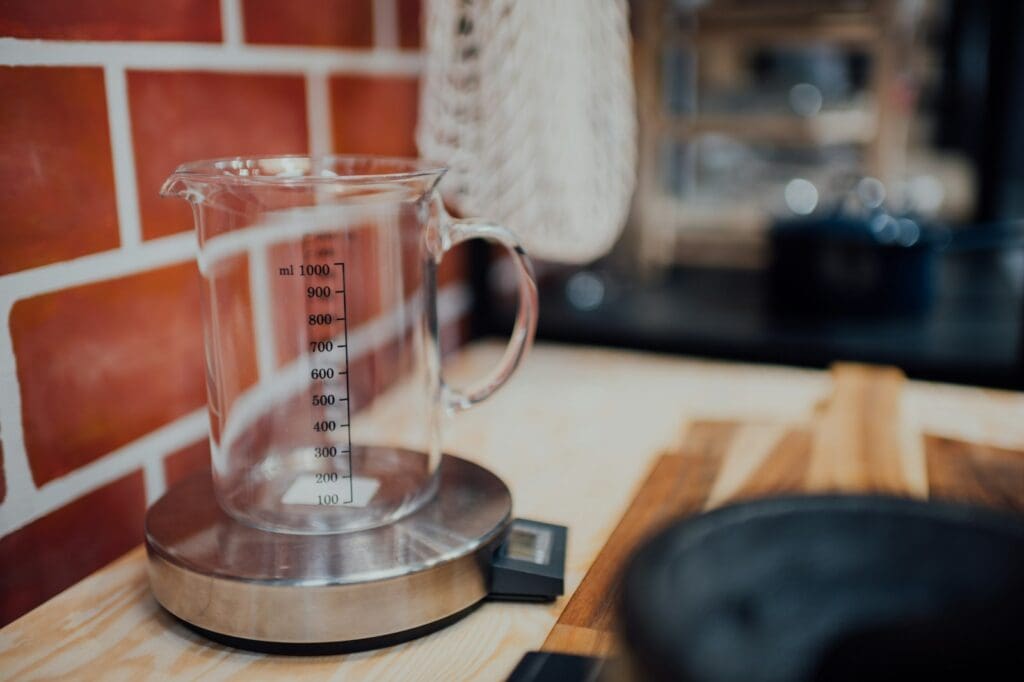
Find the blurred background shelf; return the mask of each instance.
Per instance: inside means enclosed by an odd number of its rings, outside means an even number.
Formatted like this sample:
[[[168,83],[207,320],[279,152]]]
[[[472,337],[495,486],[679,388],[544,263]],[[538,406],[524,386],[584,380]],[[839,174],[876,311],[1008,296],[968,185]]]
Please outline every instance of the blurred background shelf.
[[[875,138],[877,125],[875,115],[867,109],[852,108],[844,110],[823,111],[813,118],[804,118],[789,114],[744,115],[740,114],[712,114],[699,116],[691,120],[681,119],[662,121],[661,134],[684,139],[709,134],[721,134],[743,140],[756,141],[768,141],[780,144],[815,145],[867,144]]]
[[[852,314],[838,302],[812,316],[772,294],[774,234],[795,219],[815,222],[824,240],[839,221],[862,220],[866,232],[871,219],[911,220],[922,229],[968,236],[999,226],[1020,226],[1024,211],[1024,55],[1018,29],[1024,24],[1024,5],[1006,0],[917,2],[905,0],[646,0],[631,3],[640,137],[637,189],[625,235],[612,254],[595,264],[573,267],[542,263],[540,338],[744,360],[823,367],[838,359],[893,364],[917,378],[1024,388],[1024,249],[1010,240],[970,254],[934,249],[931,272],[916,284],[928,290],[930,300],[916,311],[892,312],[883,295],[875,307]],[[505,276],[484,248],[472,260],[476,290],[489,292],[474,307],[474,332],[503,334],[511,324],[513,300],[503,293]],[[787,276],[812,288],[822,284],[811,277],[819,263],[792,264]],[[881,193],[872,199],[861,192],[864,178]]]

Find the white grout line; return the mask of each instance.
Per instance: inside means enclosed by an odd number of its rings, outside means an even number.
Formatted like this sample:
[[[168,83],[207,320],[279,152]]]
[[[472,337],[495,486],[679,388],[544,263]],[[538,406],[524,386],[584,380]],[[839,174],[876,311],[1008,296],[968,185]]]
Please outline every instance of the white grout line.
[[[9,309],[9,304],[16,300],[71,287],[143,272],[156,268],[194,260],[197,250],[195,232],[189,231],[162,238],[145,241],[130,251],[112,250],[10,274],[0,277],[0,310]],[[3,307],[6,302],[8,308]]]
[[[202,439],[208,433],[208,413],[204,407],[174,421],[58,479],[47,483],[32,494],[30,489],[21,491],[3,504],[3,514],[0,518],[0,537],[28,524],[37,519],[108,483],[145,466],[150,460],[160,462],[165,455],[181,449]]]
[[[248,264],[251,304],[253,314],[254,340],[256,351],[259,380],[261,384],[269,381],[276,370],[276,340],[271,317],[272,302],[266,253],[267,246],[255,246],[248,251]]]
[[[359,50],[335,48],[245,46],[241,48],[215,44],[183,43],[142,43],[30,40],[0,37],[0,64],[13,66],[36,65],[113,66],[128,69],[171,70],[199,70],[274,73],[290,73],[316,71],[400,75],[416,75],[421,71],[422,61],[419,52],[394,50]]]
[[[239,0],[220,0],[223,41],[227,46],[234,47],[241,46],[245,42],[244,32],[243,11]]]
[[[0,301],[0,318],[3,322],[3,328],[0,332],[0,438],[3,444],[3,460],[6,489],[6,496],[0,507],[0,528],[18,521],[18,511],[31,504],[35,487],[25,449],[21,415],[20,391],[9,321],[12,301]],[[4,531],[0,529],[0,538],[4,535]]]
[[[399,49],[399,26],[397,0],[374,0],[373,7],[373,27],[374,47],[379,50],[388,50]]]
[[[306,98],[307,120],[309,139],[309,150],[311,155],[324,155],[333,153],[333,136],[328,73],[322,71],[312,71],[307,74],[306,83]]]
[[[164,456],[152,457],[146,460],[143,465],[143,474],[144,488],[147,507],[151,505],[155,502],[162,496],[166,489],[166,482],[164,468]]]
[[[122,247],[133,248],[142,242],[130,116],[125,75],[123,68],[107,66],[104,71],[113,167],[114,172],[119,235]]]

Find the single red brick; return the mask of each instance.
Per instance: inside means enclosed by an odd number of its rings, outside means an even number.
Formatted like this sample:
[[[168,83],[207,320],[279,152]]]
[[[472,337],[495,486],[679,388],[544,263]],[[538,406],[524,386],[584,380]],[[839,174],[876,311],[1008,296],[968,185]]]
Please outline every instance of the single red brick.
[[[141,217],[144,235],[147,239],[192,229],[193,217],[184,202],[161,198],[157,193],[166,178],[181,162],[238,155],[306,153],[308,146],[304,80],[298,76],[197,72],[140,72],[127,73]]]
[[[400,77],[338,75],[332,77],[330,85],[333,119],[334,145],[336,153],[373,154],[410,157],[418,155],[414,137],[418,107],[418,80],[413,77]]]
[[[65,506],[3,537],[0,542],[0,626],[8,623],[112,561],[142,541],[144,517],[146,507],[143,476],[137,471],[84,496]]]
[[[165,458],[164,465],[166,485],[170,486],[198,471],[209,471],[211,466],[209,440],[204,439],[171,454]]]
[[[245,38],[247,42],[260,44],[313,45],[317,46],[367,48],[373,47],[373,29],[372,0],[304,0],[300,2],[290,2],[279,0],[244,0],[243,5]]]
[[[36,484],[41,485],[83,465],[203,405],[205,398],[198,277],[193,264],[185,264],[100,282],[17,301],[10,314],[10,324],[20,388],[25,445]]]
[[[421,0],[398,0],[399,36],[399,43],[402,48],[412,49],[419,48],[421,44],[422,17]]]
[[[0,231],[0,275],[117,247],[119,241],[114,182],[103,75],[100,68],[0,67],[0,194],[0,213],[3,217],[3,227]]]
[[[47,39],[143,41],[176,41],[217,42],[221,40],[220,8],[218,0],[90,0],[86,2],[70,2],[66,0],[6,0],[0,13],[0,35],[21,38]]]

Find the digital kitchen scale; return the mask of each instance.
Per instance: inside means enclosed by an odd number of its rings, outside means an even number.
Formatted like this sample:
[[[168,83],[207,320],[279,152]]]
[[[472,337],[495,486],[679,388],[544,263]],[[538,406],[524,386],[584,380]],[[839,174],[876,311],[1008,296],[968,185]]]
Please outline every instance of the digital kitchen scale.
[[[357,532],[316,535],[269,532],[243,524],[227,515],[216,501],[209,472],[195,475],[172,487],[146,514],[146,541],[150,584],[157,601],[177,618],[210,638],[238,647],[289,653],[359,650],[392,644],[426,634],[459,619],[488,598],[549,602],[563,592],[566,528],[511,518],[511,495],[505,484],[485,467],[445,454],[440,465],[439,490],[424,506],[393,523]]]

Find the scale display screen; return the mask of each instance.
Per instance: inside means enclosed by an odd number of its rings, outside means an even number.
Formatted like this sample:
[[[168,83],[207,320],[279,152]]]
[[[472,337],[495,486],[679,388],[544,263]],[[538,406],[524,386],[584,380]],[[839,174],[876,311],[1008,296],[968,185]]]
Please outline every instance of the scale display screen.
[[[521,601],[545,601],[553,599],[564,592],[564,572],[567,532],[566,527],[519,518],[513,520],[502,545],[495,551],[491,567],[491,598]]]
[[[514,525],[509,533],[506,550],[506,556],[513,559],[539,564],[548,564],[550,560],[552,541],[552,532],[543,528],[527,527],[520,525]]]

